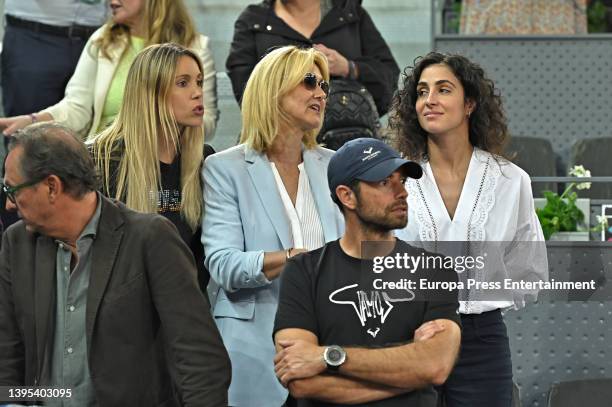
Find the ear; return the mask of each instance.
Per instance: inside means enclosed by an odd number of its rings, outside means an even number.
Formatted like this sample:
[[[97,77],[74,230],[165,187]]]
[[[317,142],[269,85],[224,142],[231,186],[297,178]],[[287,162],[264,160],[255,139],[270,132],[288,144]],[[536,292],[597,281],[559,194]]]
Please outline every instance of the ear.
[[[353,190],[352,190],[347,186],[343,185],[339,185],[336,189],[336,195],[343,206],[351,210],[355,209],[357,205],[357,199],[355,194]]]
[[[64,191],[63,183],[59,177],[55,175],[51,175],[46,178],[45,184],[48,188],[49,198],[51,202],[55,202],[58,198]]]
[[[467,99],[465,104],[466,116],[470,116],[476,108],[476,102],[471,99]]]

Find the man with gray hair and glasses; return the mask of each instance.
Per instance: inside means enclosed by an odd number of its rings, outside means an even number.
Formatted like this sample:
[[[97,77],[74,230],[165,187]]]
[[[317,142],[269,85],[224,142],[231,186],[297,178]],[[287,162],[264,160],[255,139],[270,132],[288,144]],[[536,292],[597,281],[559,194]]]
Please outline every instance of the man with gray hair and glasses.
[[[209,305],[197,286],[195,264],[189,248],[183,243],[175,227],[161,216],[136,212],[97,193],[98,180],[93,162],[86,148],[69,129],[53,123],[41,123],[26,128],[12,137],[2,189],[7,197],[7,209],[18,211],[22,220],[4,231],[0,258],[0,386],[52,386],[60,389],[52,400],[42,395],[45,405],[60,406],[226,406],[230,374],[229,360],[209,311]]]

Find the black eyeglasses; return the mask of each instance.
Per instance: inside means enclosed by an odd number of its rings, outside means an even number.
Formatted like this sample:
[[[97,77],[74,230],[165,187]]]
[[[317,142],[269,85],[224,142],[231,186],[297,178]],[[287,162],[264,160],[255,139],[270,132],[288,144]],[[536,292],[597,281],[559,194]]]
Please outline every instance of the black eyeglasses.
[[[40,180],[36,181],[29,181],[12,187],[3,182],[2,185],[2,190],[6,195],[9,200],[15,205],[16,201],[15,194],[21,189],[33,186],[40,182]]]
[[[318,80],[316,74],[312,73],[306,73],[304,77],[303,82],[304,86],[309,90],[315,90],[316,86],[318,85],[324,93],[326,98],[328,97],[329,93],[329,83],[324,80]]]

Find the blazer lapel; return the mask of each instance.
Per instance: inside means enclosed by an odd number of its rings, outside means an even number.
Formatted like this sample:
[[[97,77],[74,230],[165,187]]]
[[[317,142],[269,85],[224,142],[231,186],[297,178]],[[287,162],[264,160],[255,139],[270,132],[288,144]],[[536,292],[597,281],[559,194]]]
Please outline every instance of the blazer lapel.
[[[338,209],[331,199],[327,177],[327,164],[322,160],[322,156],[315,150],[304,150],[303,154],[304,166],[308,177],[311,190],[315,201],[322,226],[326,243],[339,237],[340,224],[338,225],[338,217],[336,212]]]
[[[91,273],[87,297],[86,320],[86,334],[88,349],[91,345],[91,341],[93,329],[98,310],[112,272],[112,267],[115,262],[118,250],[122,241],[123,231],[123,220],[116,206],[111,203],[108,199],[99,194],[97,199],[102,199],[102,205],[98,229],[95,240],[92,247],[91,268]]]
[[[293,243],[290,233],[289,222],[285,213],[283,202],[279,194],[276,189],[276,182],[269,162],[265,159],[263,155],[250,148],[245,146],[245,160],[251,164],[247,168],[250,177],[265,210],[282,244],[285,249],[292,247]]]
[[[45,356],[46,351],[45,347],[49,346],[52,342],[49,337],[50,333],[50,329],[55,319],[56,273],[56,260],[57,248],[52,238],[41,236],[37,240],[34,279],[34,290],[35,316],[38,369],[38,375],[44,376],[43,370],[47,364],[48,360]]]

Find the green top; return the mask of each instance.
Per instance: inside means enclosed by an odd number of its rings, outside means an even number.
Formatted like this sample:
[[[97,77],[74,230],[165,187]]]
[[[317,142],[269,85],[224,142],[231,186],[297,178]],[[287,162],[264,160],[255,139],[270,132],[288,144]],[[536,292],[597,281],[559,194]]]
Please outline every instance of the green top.
[[[116,69],[106,97],[100,122],[96,132],[98,133],[110,125],[120,110],[129,69],[138,52],[144,48],[145,39],[139,37],[131,36],[131,42],[130,46],[124,53]]]

